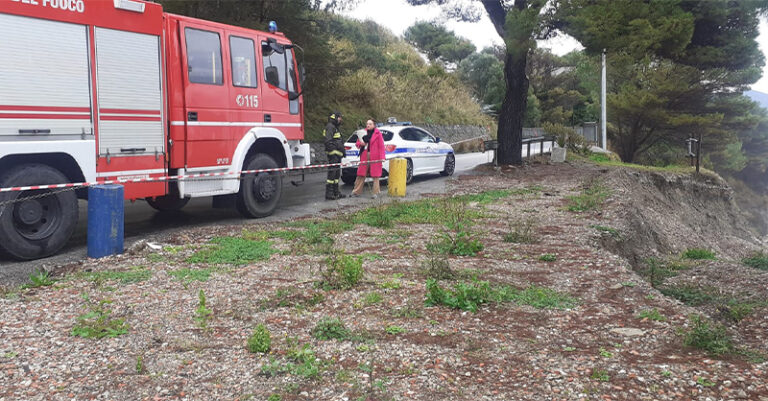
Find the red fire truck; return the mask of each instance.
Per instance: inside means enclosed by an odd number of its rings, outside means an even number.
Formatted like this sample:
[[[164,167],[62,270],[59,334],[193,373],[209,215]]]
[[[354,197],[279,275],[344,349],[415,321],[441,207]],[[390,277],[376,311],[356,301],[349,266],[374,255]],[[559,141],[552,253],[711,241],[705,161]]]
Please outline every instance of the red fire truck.
[[[300,85],[302,79],[293,44],[279,32],[263,32],[166,13],[159,4],[135,0],[1,0],[0,5],[0,188],[46,184],[88,182],[210,173],[232,173],[235,178],[125,183],[125,199],[144,199],[157,210],[179,209],[192,197],[214,196],[214,206],[232,206],[249,218],[271,215],[280,199],[282,180],[278,173],[258,173],[238,179],[238,171],[309,165],[310,145],[304,144],[303,107]],[[87,190],[73,191],[21,191],[0,193],[0,251],[17,259],[32,259],[51,255],[65,246],[78,220],[78,199],[87,199]]]

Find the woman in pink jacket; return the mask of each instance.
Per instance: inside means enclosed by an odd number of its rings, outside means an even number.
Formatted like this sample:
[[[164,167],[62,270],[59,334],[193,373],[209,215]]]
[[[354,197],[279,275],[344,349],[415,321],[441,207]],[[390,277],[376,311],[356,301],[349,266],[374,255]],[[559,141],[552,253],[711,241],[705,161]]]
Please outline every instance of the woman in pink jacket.
[[[385,149],[383,137],[381,133],[376,127],[374,119],[369,119],[366,124],[366,135],[361,139],[356,142],[357,147],[361,150],[360,161],[365,162],[385,159]],[[357,172],[357,176],[351,196],[359,196],[362,194],[364,183],[367,175],[373,178],[373,186],[372,193],[373,198],[377,197],[380,191],[380,187],[379,180],[382,174],[382,162],[375,163],[363,163],[359,165]]]

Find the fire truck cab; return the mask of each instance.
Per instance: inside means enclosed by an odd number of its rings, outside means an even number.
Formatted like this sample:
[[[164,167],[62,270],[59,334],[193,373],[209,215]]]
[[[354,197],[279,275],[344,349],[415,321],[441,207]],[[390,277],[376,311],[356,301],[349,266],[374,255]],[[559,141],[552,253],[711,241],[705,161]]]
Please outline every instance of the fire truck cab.
[[[247,218],[271,215],[280,199],[283,178],[279,173],[262,173],[239,176],[240,171],[309,165],[310,147],[304,144],[302,80],[293,45],[282,33],[259,31],[165,13],[159,4],[137,0],[9,0],[0,2],[0,188],[63,183],[96,182],[111,180],[139,180],[125,183],[125,199],[146,199],[156,210],[178,210],[192,197],[214,196],[214,204],[232,204]],[[87,190],[71,191],[43,190],[0,193],[0,252],[18,259],[35,259],[59,252],[72,234],[78,219],[78,198],[87,199]],[[207,173],[230,173],[224,177],[170,181],[140,181],[156,177]]]

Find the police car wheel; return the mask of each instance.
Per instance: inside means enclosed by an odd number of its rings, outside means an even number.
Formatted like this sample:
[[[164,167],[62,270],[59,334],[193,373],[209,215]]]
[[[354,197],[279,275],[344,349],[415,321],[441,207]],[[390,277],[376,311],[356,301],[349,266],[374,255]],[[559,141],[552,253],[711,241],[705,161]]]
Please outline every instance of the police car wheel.
[[[74,191],[38,190],[36,191],[26,191],[10,192],[0,195],[0,252],[18,260],[32,260],[52,255],[62,249],[72,235],[78,220],[78,202]],[[13,168],[0,177],[0,187],[41,185],[46,184],[66,183],[70,181],[59,171],[46,165],[38,164],[27,164]],[[39,195],[47,195],[37,198],[33,198]]]
[[[346,175],[342,174],[341,179],[344,184],[349,185],[353,185],[356,179],[356,176],[354,175]]]
[[[237,196],[236,203],[237,210],[244,216],[250,218],[256,218],[268,216],[272,214],[280,200],[282,188],[282,176],[276,172],[263,172],[255,174],[248,174],[243,176],[239,192]],[[256,170],[277,168],[278,166],[274,159],[268,155],[264,154],[256,154],[247,161],[244,165],[244,170]]]
[[[453,174],[455,170],[455,158],[454,154],[448,154],[446,157],[444,166],[444,170],[439,173],[444,176],[448,176],[453,175]]]
[[[412,183],[414,175],[413,174],[413,163],[411,159],[407,159],[406,176],[406,184],[408,184]]]

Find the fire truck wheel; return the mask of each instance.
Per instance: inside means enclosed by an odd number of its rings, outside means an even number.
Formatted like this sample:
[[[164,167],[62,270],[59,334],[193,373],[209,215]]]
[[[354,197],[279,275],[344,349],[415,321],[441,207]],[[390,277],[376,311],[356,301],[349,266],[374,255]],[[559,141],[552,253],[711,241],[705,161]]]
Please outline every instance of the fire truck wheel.
[[[271,215],[275,209],[280,199],[282,188],[282,176],[278,173],[271,173],[264,172],[256,174],[250,174],[244,175],[237,198],[236,205],[239,212],[244,216],[250,218],[257,218]],[[244,170],[256,170],[277,168],[278,166],[274,159],[268,155],[264,154],[257,154],[244,163]]]
[[[190,200],[190,198],[180,198],[178,189],[174,183],[172,183],[168,194],[163,196],[159,196],[154,198],[147,198],[145,199],[150,206],[155,209],[162,212],[177,211],[183,208]]]
[[[78,202],[74,191],[45,190],[19,191],[0,194],[0,252],[20,260],[30,260],[49,256],[59,251],[71,237],[78,220]],[[0,176],[0,187],[25,186],[47,184],[66,183],[70,181],[59,171],[46,165],[38,164],[25,164],[13,168]]]

